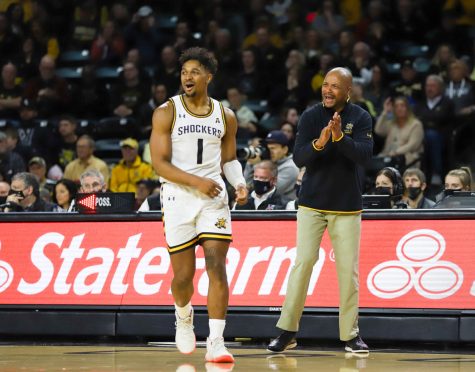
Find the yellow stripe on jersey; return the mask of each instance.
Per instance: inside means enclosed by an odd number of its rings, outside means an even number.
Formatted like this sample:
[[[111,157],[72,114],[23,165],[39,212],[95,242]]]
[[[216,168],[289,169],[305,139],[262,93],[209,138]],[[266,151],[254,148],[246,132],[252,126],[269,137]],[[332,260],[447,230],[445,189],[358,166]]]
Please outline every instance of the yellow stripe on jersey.
[[[223,124],[223,137],[226,134],[227,126],[225,113],[224,108],[221,102],[219,102],[220,107],[222,116]]]
[[[232,241],[232,236],[228,234],[224,234],[208,233],[202,233],[199,235],[199,239],[210,239],[223,240]]]
[[[171,127],[170,133],[173,132],[174,127],[176,120],[176,109],[174,101],[171,99],[168,100],[171,102],[173,110],[173,119]]]
[[[179,96],[183,106],[186,111],[186,112],[195,117],[202,118],[208,117],[213,113],[214,109],[214,104],[212,99],[209,99],[210,103],[210,111],[207,113],[203,115],[199,115],[192,112],[188,109],[184,100],[184,94],[183,94]]]

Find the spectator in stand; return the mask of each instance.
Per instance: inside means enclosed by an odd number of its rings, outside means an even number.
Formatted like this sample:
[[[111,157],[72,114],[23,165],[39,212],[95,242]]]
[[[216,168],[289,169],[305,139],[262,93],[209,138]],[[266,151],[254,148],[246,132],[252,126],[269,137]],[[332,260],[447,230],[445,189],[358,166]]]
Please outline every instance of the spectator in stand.
[[[447,174],[445,178],[445,182],[444,186],[446,190],[468,191],[472,191],[472,172],[468,166],[462,166],[462,167],[455,169],[450,170]]]
[[[34,175],[37,179],[40,188],[44,188],[50,192],[53,190],[56,181],[47,178],[47,170],[48,170],[46,162],[44,158],[36,156],[29,160],[28,165],[28,172]]]
[[[42,56],[47,55],[54,60],[56,60],[60,53],[60,47],[57,38],[51,35],[46,31],[44,22],[38,18],[33,18],[30,23],[30,34],[32,37],[34,46],[34,50],[37,50]]]
[[[170,43],[176,51],[178,56],[180,56],[184,50],[194,46],[198,46],[199,44],[198,40],[194,38],[190,26],[189,22],[185,19],[181,18],[176,22],[174,36],[171,38]]]
[[[364,86],[367,86],[371,80],[372,67],[375,63],[370,46],[366,43],[362,41],[357,41],[354,45],[349,67],[353,74],[354,78],[354,82],[360,83]]]
[[[258,120],[255,114],[245,103],[245,96],[239,89],[237,86],[229,86],[227,90],[227,100],[222,101],[223,105],[233,110],[236,116],[238,124],[236,139],[238,143],[244,143],[248,140],[256,135],[257,131],[257,126]]]
[[[139,143],[134,138],[128,138],[121,141],[120,143],[122,158],[119,163],[112,168],[109,189],[113,192],[136,192],[137,182],[143,179],[150,179],[155,178],[153,169],[151,165],[142,161],[142,160],[138,154],[139,148]]]
[[[294,186],[296,197],[295,199],[289,201],[286,205],[286,210],[297,210],[298,208],[298,200],[301,186],[304,174],[305,174],[305,167],[302,167],[299,172],[296,182]]]
[[[323,41],[320,35],[317,30],[309,28],[305,31],[305,35],[303,51],[308,66],[318,64],[318,62],[325,49],[323,47]]]
[[[4,208],[1,206],[6,203],[6,200],[8,196],[10,190],[10,186],[9,182],[4,181],[0,181],[0,208]]]
[[[161,63],[159,63],[155,72],[154,80],[157,84],[161,84],[165,85],[169,96],[173,96],[177,94],[180,90],[180,66],[179,66],[177,54],[173,46],[167,45],[162,49],[161,54]]]
[[[256,62],[259,70],[266,71],[267,76],[272,76],[272,86],[277,88],[275,89],[280,89],[279,87],[285,85],[285,78],[284,57],[281,48],[275,46],[272,42],[270,28],[263,26],[256,29],[256,42],[254,48],[255,48]]]
[[[53,141],[52,156],[52,164],[57,164],[64,171],[65,167],[76,157],[76,143],[78,139],[78,136],[76,132],[77,128],[77,120],[72,116],[68,115],[64,115],[59,118],[58,124],[57,135]]]
[[[270,160],[275,163],[278,169],[277,185],[277,192],[287,201],[296,197],[294,187],[299,171],[292,159],[292,154],[289,153],[289,141],[286,135],[280,130],[271,131],[266,137],[265,142],[269,152]],[[244,172],[247,183],[250,183],[253,172],[253,163],[255,164],[262,159],[258,156],[251,162],[247,161]]]
[[[42,55],[40,50],[33,40],[32,36],[28,36],[23,39],[21,45],[21,49],[20,53],[14,58],[15,64],[18,68],[18,78],[22,84],[37,76],[38,72],[38,68]]]
[[[54,187],[52,195],[52,201],[62,208],[62,211],[67,211],[71,208],[72,203],[75,198],[78,191],[78,185],[74,182],[70,180],[66,179],[60,179]]]
[[[343,16],[339,12],[337,8],[337,4],[332,0],[323,0],[316,16],[311,25],[311,27],[319,32],[323,40],[325,47],[328,48],[332,46],[338,38],[339,33],[344,27],[346,22]]]
[[[369,83],[364,90],[364,97],[372,102],[374,108],[377,116],[382,112],[384,100],[389,96],[389,90],[388,85],[389,85],[386,67],[385,67],[383,63],[377,63],[371,67],[371,79]]]
[[[454,11],[444,10],[441,16],[440,26],[435,28],[426,35],[429,46],[434,47],[442,43],[448,47],[455,50],[458,55],[462,55],[469,52],[469,46],[471,42],[469,32],[456,24],[456,15]]]
[[[94,168],[90,168],[81,173],[79,178],[79,182],[75,182],[75,184],[79,183],[79,193],[101,193],[107,191],[107,183],[102,172]],[[73,199],[67,212],[73,212],[77,211],[76,207],[76,203],[75,199]]]
[[[67,81],[63,78],[56,75],[56,66],[55,61],[50,55],[44,55],[41,60],[39,66],[39,75],[29,80],[26,84],[24,92],[24,97],[32,101],[37,105],[39,116],[42,118],[51,118],[62,113],[70,107],[71,99]]]
[[[242,65],[240,70],[238,70],[236,81],[241,92],[246,95],[248,100],[262,100],[267,98],[268,88],[268,83],[266,77],[268,72],[258,69],[256,58],[256,51],[252,48],[246,48],[241,53],[241,63]]]
[[[140,108],[138,113],[137,134],[139,139],[148,139],[150,136],[152,127],[151,122],[153,111],[168,100],[170,96],[165,85],[161,83],[157,83],[152,86],[152,95],[148,102],[144,103]]]
[[[77,117],[84,119],[94,119],[96,120],[109,115],[108,107],[109,103],[109,92],[105,84],[98,79],[96,75],[96,67],[90,63],[82,67],[81,75],[80,79],[74,80],[71,84],[71,95],[73,104],[70,111]]]
[[[285,121],[281,124],[280,131],[281,131],[287,136],[288,140],[289,153],[290,152],[292,152],[294,145],[296,136],[297,128],[292,124],[286,121]]]
[[[109,20],[104,25],[100,33],[95,38],[90,46],[90,56],[91,60],[95,65],[102,66],[116,66],[120,65],[125,55],[126,48],[123,36],[116,26],[114,22]]]
[[[391,199],[391,208],[396,209],[406,209],[408,204],[400,199],[402,199],[404,188],[403,180],[400,173],[396,168],[392,167],[383,167],[376,175],[375,182],[375,186],[373,194],[378,195],[390,195]]]
[[[59,212],[62,210],[58,205],[46,202],[40,198],[40,187],[36,178],[33,174],[26,172],[21,172],[14,175],[11,182],[11,189],[6,200],[7,205],[4,209],[4,212]]]
[[[2,131],[6,134],[7,147],[8,151],[17,153],[26,165],[26,160],[30,158],[31,149],[21,144],[17,127],[14,125],[7,125]]]
[[[161,211],[160,190],[160,183],[157,181],[153,182],[148,180],[146,181],[140,181],[137,187],[139,188],[139,185],[144,182],[148,185],[144,187],[146,187],[148,193],[148,188],[151,184],[155,186],[154,187],[150,195],[146,197],[138,209],[139,212],[154,211]]]
[[[389,40],[400,41],[410,40],[414,42],[423,42],[424,38],[427,33],[427,21],[425,17],[426,11],[422,11],[420,2],[415,2],[411,0],[398,0],[393,2],[392,3],[395,8],[390,10],[390,18],[388,18],[388,36]]]
[[[149,84],[141,80],[138,66],[132,62],[125,62],[123,66],[123,77],[119,83],[111,90],[111,110],[112,114],[121,117],[132,117],[135,119],[138,117],[139,109],[143,104],[147,102],[151,95],[151,88]]]
[[[385,100],[383,112],[377,120],[375,128],[375,133],[385,139],[383,150],[379,154],[379,156],[402,157],[406,167],[419,167],[422,155],[424,150],[423,146],[424,134],[422,123],[414,115],[406,97],[400,96],[393,99],[389,97]]]
[[[427,188],[426,178],[424,173],[420,169],[416,168],[409,168],[405,170],[403,175],[404,189],[404,193],[402,199],[406,203],[408,208],[413,209],[413,208],[422,209],[432,208],[435,204],[435,202],[425,196],[424,193]]]
[[[465,61],[461,59],[459,59],[452,62],[449,66],[449,72],[448,74],[449,80],[445,90],[445,95],[453,102],[454,106],[455,114],[459,120],[458,122],[460,125],[460,120],[467,122],[475,116],[475,90],[474,83],[469,78],[469,72],[468,67]]]
[[[278,176],[278,170],[276,164],[269,160],[264,160],[254,165],[253,172],[253,190],[250,195],[246,204],[242,205],[235,204],[233,208],[235,210],[285,210],[286,202],[279,193],[276,187]]]
[[[13,34],[14,34],[21,38],[25,37],[27,25],[24,19],[24,12],[21,4],[17,3],[12,3],[7,7],[6,14],[10,23],[10,28]]]
[[[82,0],[84,1],[77,2],[73,11],[73,15],[69,25],[70,29],[70,34],[67,43],[68,47],[73,50],[80,50],[89,49],[96,35],[100,33],[101,27],[103,25],[103,21],[107,15],[107,10],[105,6],[99,5],[97,0]]]
[[[298,111],[295,107],[291,106],[284,108],[283,115],[283,120],[288,123],[292,125],[296,128],[299,119],[299,115]]]
[[[349,66],[351,62],[351,58],[353,55],[353,49],[355,42],[355,35],[351,29],[346,28],[341,30],[339,34],[338,41],[334,48],[334,53],[336,56],[338,61],[337,63],[341,65]]]
[[[25,171],[26,167],[24,162],[21,156],[15,152],[10,150],[7,141],[7,136],[4,131],[0,131],[0,181],[10,182],[13,176],[17,173]]]
[[[311,80],[311,86],[314,93],[318,99],[321,99],[321,89],[324,79],[324,77],[329,70],[334,67],[335,63],[335,57],[332,53],[328,52],[324,52],[321,56],[319,60],[317,72],[313,76]]]
[[[470,167],[466,166],[462,166],[462,167],[450,170],[445,176],[444,185],[444,190],[437,194],[435,198],[437,203],[441,201],[446,197],[451,194],[455,191],[472,191],[472,173]]]
[[[431,185],[442,185],[442,175],[445,174],[444,168],[444,159],[443,155],[446,151],[451,132],[453,128],[454,108],[452,101],[444,95],[444,80],[438,75],[429,75],[426,79],[424,88],[425,92],[425,100],[416,105],[414,109],[414,113],[421,121],[424,127],[426,169],[426,173],[429,177]]]
[[[414,61],[407,59],[403,61],[400,71],[400,80],[394,81],[391,85],[391,96],[405,96],[408,100],[412,107],[417,103],[421,102],[423,98],[423,82],[420,78],[414,66]]]
[[[75,182],[79,182],[82,174],[88,170],[95,169],[101,173],[105,183],[107,185],[109,178],[109,169],[107,164],[102,160],[93,155],[95,148],[95,142],[91,136],[83,135],[76,141],[76,150],[77,158],[66,165],[64,174],[64,178],[69,179]]]
[[[164,39],[156,27],[153,10],[148,4],[140,7],[133,17],[131,22],[124,30],[124,36],[128,50],[135,48],[139,50],[142,60],[143,66],[155,66],[159,58],[159,53],[165,41]]]
[[[311,80],[311,75],[309,70],[307,69],[304,54],[296,50],[291,50],[288,55],[285,63],[286,71],[286,98],[285,105],[296,107],[299,111],[303,111],[307,106],[310,98],[313,94],[310,82]]]
[[[144,179],[137,181],[136,185],[135,198],[135,210],[139,210],[143,205],[142,212],[145,208],[144,204],[147,204],[150,211],[150,206],[148,202],[149,197],[152,195],[156,182],[152,180],[148,179]]]
[[[374,22],[385,23],[387,19],[386,16],[387,8],[386,10],[385,3],[381,0],[371,0],[367,2],[366,7],[364,12],[365,14],[356,27],[356,36],[358,40],[364,40],[368,37],[370,25],[374,23]]]
[[[38,109],[36,103],[32,100],[24,97],[21,102],[20,111],[20,123],[17,131],[18,133],[19,142],[17,145],[17,150],[27,162],[32,157],[36,155],[48,157],[49,142],[52,136],[51,129],[40,124],[38,118]]]
[[[0,12],[0,62],[2,65],[11,60],[15,57],[20,51],[21,40],[19,36],[12,32],[10,25],[10,22],[7,16],[4,12]]]
[[[0,118],[5,119],[19,120],[19,110],[21,102],[22,90],[21,86],[16,82],[17,74],[17,67],[13,63],[9,62],[2,66],[0,90]]]
[[[431,74],[436,74],[440,76],[444,81],[448,81],[448,75],[449,67],[452,62],[456,60],[456,56],[452,46],[448,44],[442,43],[437,48],[432,58],[430,67],[429,72]]]
[[[350,101],[354,104],[359,106],[369,113],[374,121],[374,119],[376,116],[376,112],[373,105],[371,101],[366,99],[364,93],[364,88],[362,84],[360,83],[354,82],[353,85],[352,90],[350,94]]]

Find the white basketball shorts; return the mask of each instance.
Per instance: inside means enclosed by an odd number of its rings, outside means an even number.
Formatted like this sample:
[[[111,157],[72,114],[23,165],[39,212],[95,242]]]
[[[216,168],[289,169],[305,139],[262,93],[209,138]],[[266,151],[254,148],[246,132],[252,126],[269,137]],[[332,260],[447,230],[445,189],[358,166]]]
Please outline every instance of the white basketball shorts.
[[[192,188],[171,183],[163,183],[161,191],[162,213],[166,241],[168,245],[168,251],[171,254],[193,247],[203,239],[210,239],[232,241],[231,219],[226,189],[223,179],[219,181],[223,189],[217,197],[211,198]]]

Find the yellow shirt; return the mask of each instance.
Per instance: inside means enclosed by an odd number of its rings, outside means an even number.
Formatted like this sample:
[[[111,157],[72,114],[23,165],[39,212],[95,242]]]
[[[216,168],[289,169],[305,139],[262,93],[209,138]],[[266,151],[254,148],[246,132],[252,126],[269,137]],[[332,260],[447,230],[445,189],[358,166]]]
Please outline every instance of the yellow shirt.
[[[109,169],[107,164],[102,160],[92,155],[87,161],[81,161],[80,159],[76,159],[70,162],[65,168],[64,177],[73,181],[79,183],[80,177],[83,172],[90,169],[96,169],[103,174],[105,183],[108,184],[109,180]]]
[[[143,179],[153,179],[155,176],[151,165],[142,161],[139,155],[137,156],[134,162],[130,167],[126,165],[123,159],[115,166],[112,169],[109,190],[115,192],[136,192],[136,183]]]

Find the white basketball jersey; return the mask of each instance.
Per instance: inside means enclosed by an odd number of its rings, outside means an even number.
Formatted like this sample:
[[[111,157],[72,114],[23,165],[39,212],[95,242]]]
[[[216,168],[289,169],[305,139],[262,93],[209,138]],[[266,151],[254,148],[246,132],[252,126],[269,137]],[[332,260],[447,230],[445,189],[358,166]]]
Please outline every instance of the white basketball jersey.
[[[171,98],[174,110],[174,117],[171,132],[172,150],[171,163],[177,167],[184,171],[201,177],[220,178],[221,170],[221,141],[225,133],[226,127],[224,110],[220,102],[214,99],[210,98],[211,107],[210,112],[204,115],[196,115],[189,111],[184,101],[183,95],[179,95]]]

